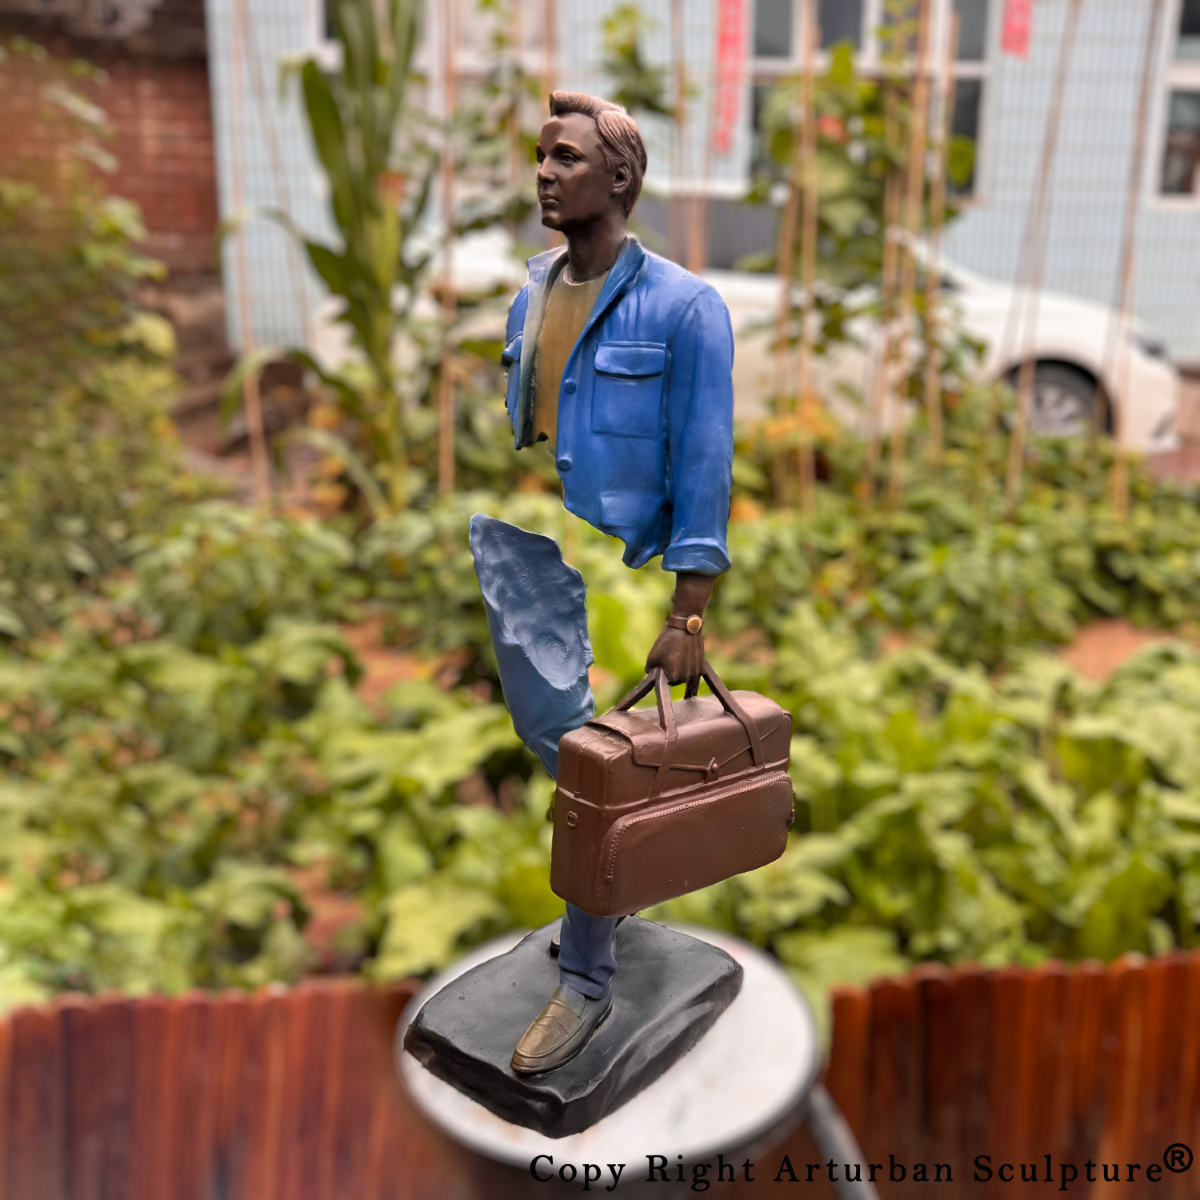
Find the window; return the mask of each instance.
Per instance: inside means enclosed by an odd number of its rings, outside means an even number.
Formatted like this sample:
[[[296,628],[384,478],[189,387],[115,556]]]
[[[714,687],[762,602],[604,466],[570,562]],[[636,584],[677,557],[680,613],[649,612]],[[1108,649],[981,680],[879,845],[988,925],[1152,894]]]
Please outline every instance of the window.
[[[790,59],[792,55],[792,0],[756,0],[754,8],[754,53],[756,58],[777,58]]]
[[[1180,0],[1178,24],[1173,32],[1174,46],[1167,65],[1162,152],[1157,191],[1163,197],[1200,197],[1200,0]]]
[[[1200,62],[1200,0],[1182,0],[1178,35],[1174,57],[1176,61],[1187,62]]]
[[[959,37],[954,67],[955,79],[954,109],[951,120],[950,176],[949,186],[951,193],[961,198],[975,196],[978,180],[984,99],[988,69],[989,0],[955,0],[954,7],[959,17]]]
[[[819,11],[821,45],[824,50],[842,42],[850,42],[856,49],[862,44],[863,0],[820,0]]]
[[[334,19],[334,8],[335,0],[306,0],[309,49],[322,69],[326,71],[340,71],[342,64],[342,45],[337,41]]]
[[[951,121],[951,135],[954,140],[950,149],[950,177],[947,184],[951,193],[960,197],[973,195],[975,186],[977,147],[979,142],[983,81],[977,78],[965,78],[956,81],[954,110]]]
[[[1200,91],[1172,91],[1169,97],[1160,190],[1163,195],[1196,195],[1198,191],[1198,171],[1200,167]]]
[[[792,60],[798,53],[793,34],[795,0],[756,0],[754,10],[754,53],[756,58]],[[849,41],[856,49],[861,45],[864,0],[819,0],[820,41],[822,49],[828,49],[839,43]]]
[[[930,0],[930,14],[933,24],[930,52],[931,67],[940,62],[942,42],[952,9],[959,15],[959,35],[955,65],[955,102],[951,125],[955,142],[953,191],[959,198],[974,195],[978,186],[981,135],[988,77],[990,20],[994,6],[989,0]],[[754,69],[752,168],[760,170],[768,165],[756,120],[772,87],[798,67],[798,49],[794,33],[795,0],[754,0],[753,55],[758,61]],[[818,0],[822,51],[847,41],[855,47],[858,68],[868,76],[881,68],[882,46],[877,32],[904,10],[904,0]],[[1200,0],[1182,0],[1197,9],[1196,25],[1200,31]],[[916,0],[909,0],[909,12],[915,12]],[[1196,54],[1200,62],[1200,37],[1198,33]]]
[[[957,58],[959,62],[982,62],[986,57],[986,52],[988,25],[988,0],[957,0],[955,5],[959,18],[959,39]]]

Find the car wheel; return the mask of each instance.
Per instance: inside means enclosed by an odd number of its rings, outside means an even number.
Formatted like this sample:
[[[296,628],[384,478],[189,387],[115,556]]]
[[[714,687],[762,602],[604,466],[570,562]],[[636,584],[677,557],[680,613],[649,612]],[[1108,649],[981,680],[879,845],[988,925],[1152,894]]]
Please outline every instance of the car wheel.
[[[1067,438],[1084,436],[1090,432],[1098,419],[1104,424],[1104,413],[1094,380],[1080,370],[1059,363],[1038,363],[1035,369],[1029,418],[1029,432],[1034,436],[1052,438]],[[1010,373],[1010,382],[1015,389],[1019,384],[1019,369]]]

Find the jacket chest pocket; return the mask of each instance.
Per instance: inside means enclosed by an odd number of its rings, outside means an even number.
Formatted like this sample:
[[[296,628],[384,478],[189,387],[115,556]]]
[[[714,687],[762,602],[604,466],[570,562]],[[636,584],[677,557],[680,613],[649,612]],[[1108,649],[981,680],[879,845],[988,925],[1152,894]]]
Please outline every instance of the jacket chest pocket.
[[[656,439],[660,435],[663,381],[666,359],[666,346],[654,343],[606,342],[597,347],[595,359],[595,382],[592,400],[592,432],[621,436]]]

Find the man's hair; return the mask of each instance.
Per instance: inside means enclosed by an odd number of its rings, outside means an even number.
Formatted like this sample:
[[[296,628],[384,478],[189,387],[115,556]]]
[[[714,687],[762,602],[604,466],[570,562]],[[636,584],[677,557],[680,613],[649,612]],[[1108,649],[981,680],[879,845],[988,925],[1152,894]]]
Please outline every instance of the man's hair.
[[[625,217],[629,215],[638,199],[647,165],[646,149],[636,124],[622,106],[586,94],[557,91],[550,94],[549,103],[551,116],[557,117],[575,112],[590,117],[595,122],[603,156],[609,169],[615,172],[618,166],[625,166],[631,181],[622,197]]]

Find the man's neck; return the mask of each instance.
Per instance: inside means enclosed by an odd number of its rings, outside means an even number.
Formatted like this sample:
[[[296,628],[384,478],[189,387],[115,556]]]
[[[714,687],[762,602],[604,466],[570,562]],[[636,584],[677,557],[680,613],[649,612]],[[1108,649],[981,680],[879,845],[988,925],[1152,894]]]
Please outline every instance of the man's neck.
[[[626,239],[626,223],[623,216],[610,213],[607,217],[566,233],[568,245],[567,259],[572,279],[577,282],[585,282],[609,270],[615,262]]]

